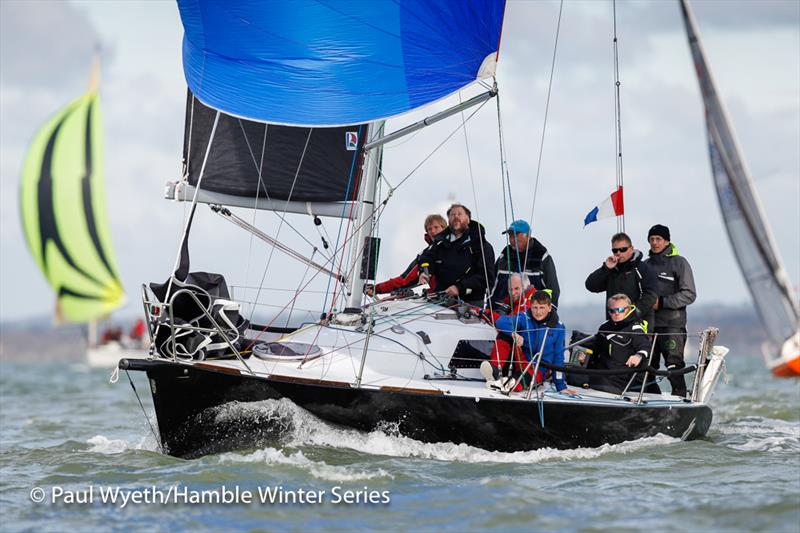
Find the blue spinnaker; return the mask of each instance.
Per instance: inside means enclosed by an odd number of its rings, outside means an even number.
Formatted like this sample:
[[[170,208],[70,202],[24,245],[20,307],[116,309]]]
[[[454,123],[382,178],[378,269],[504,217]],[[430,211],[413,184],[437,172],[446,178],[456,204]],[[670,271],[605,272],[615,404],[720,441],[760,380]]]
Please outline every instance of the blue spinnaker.
[[[397,115],[427,104],[448,95],[483,77],[493,75],[500,38],[505,0],[373,0],[369,1],[285,0],[178,0],[184,30],[183,53],[184,72],[189,88],[205,104],[235,116],[271,123],[323,126],[355,124]]]

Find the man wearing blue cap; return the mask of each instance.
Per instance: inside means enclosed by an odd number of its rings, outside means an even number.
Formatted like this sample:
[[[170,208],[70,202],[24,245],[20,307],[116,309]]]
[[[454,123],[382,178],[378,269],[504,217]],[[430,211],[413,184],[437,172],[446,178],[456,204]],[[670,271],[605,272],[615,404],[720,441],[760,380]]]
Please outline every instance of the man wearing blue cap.
[[[537,239],[530,236],[530,225],[524,220],[514,220],[503,233],[508,235],[509,244],[502,252],[495,265],[497,275],[492,290],[491,301],[496,304],[502,302],[508,294],[508,286],[509,276],[513,273],[524,273],[528,278],[532,286],[539,290],[546,290],[550,293],[552,304],[557,307],[560,293],[556,270],[553,259],[545,248]]]

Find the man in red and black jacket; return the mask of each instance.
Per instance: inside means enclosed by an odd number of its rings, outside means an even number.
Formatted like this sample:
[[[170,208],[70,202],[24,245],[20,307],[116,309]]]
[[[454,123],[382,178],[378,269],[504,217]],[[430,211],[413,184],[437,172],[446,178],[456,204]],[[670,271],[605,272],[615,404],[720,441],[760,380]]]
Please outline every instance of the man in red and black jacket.
[[[375,285],[369,284],[365,286],[365,293],[369,296],[388,293],[397,290],[412,287],[418,284],[420,269],[418,263],[418,255],[408,266],[402,274]],[[435,236],[442,232],[447,227],[447,222],[441,215],[435,214],[431,214],[426,217],[424,225],[425,233],[424,238],[428,246],[432,243]],[[432,279],[428,281],[433,289],[436,280]]]

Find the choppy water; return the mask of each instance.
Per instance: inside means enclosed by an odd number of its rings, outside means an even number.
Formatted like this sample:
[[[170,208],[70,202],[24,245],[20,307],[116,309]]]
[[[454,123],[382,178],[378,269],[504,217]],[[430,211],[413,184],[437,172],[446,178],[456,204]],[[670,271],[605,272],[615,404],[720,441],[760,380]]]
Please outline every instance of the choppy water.
[[[284,437],[273,446],[188,461],[162,456],[124,374],[116,385],[107,384],[108,372],[78,365],[3,363],[0,369],[2,424],[0,463],[0,531],[195,531],[360,528],[403,530],[430,529],[462,530],[519,528],[563,531],[644,530],[648,529],[800,531],[800,381],[771,379],[758,358],[731,353],[728,365],[729,383],[721,383],[714,399],[714,422],[706,440],[689,442],[661,436],[592,449],[494,453],[462,445],[422,443],[392,434],[391,428],[369,434],[328,425],[287,401],[269,401],[230,409],[229,416],[265,416],[279,419],[287,427]],[[261,503],[258,490],[323,491],[321,503]],[[179,503],[101,503],[101,492],[116,489],[144,498],[169,498],[172,489]],[[184,503],[206,490],[223,499],[225,490],[253,494],[253,503]],[[152,409],[146,381],[138,373],[133,377],[149,413]],[[380,503],[336,503],[349,492],[361,502],[369,495]],[[36,486],[44,490],[44,503],[31,502],[31,492]],[[91,487],[93,503],[68,503],[66,498],[87,498]],[[54,504],[53,491],[63,491]]]

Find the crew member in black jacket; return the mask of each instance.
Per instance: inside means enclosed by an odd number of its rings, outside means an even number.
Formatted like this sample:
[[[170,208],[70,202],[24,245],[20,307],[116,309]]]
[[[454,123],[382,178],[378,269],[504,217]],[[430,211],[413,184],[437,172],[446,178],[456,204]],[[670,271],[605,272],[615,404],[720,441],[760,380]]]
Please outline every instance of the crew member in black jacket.
[[[557,308],[560,294],[560,290],[554,260],[544,245],[530,234],[532,227],[524,220],[514,220],[503,233],[508,235],[509,245],[504,248],[495,264],[496,277],[494,281],[491,296],[491,301],[496,304],[501,303],[508,295],[508,284],[510,275],[514,273],[524,273],[528,278],[531,285],[538,291],[545,290],[550,294],[552,305]]]
[[[607,300],[607,311],[611,319],[601,325],[595,337],[593,355],[589,367],[597,369],[621,369],[646,366],[650,354],[651,342],[642,325],[636,318],[635,308],[627,295],[619,293],[612,296]],[[590,375],[588,384],[591,388],[617,394],[621,393],[631,378],[631,374],[621,374],[617,375]],[[629,390],[640,390],[643,374],[639,374],[634,380]],[[659,392],[648,387],[646,392]]]
[[[658,298],[655,306],[655,323],[651,329],[657,334],[653,366],[659,368],[659,359],[663,357],[668,370],[684,368],[684,348],[686,340],[686,307],[696,300],[696,290],[692,270],[687,260],[679,254],[676,246],[670,242],[670,229],[664,225],[656,224],[648,231],[648,241],[650,245],[649,257],[644,263],[653,269],[658,281]],[[686,383],[683,375],[673,375],[668,378],[672,386],[672,394],[685,397],[687,393]]]
[[[459,298],[473,305],[482,306],[488,285],[494,278],[494,253],[492,247],[485,238],[485,231],[482,225],[471,219],[471,210],[460,204],[453,204],[447,212],[449,226],[436,236],[432,244],[419,255],[418,262],[421,268],[420,283],[427,283],[430,276],[424,273],[426,263],[430,273],[436,280],[436,288],[450,296]]]
[[[602,265],[588,276],[585,282],[586,289],[595,293],[606,292],[606,299],[620,293],[627,295],[635,307],[636,318],[641,321],[646,331],[653,329],[653,306],[658,298],[657,292],[658,288],[657,279],[653,270],[648,264],[643,262],[643,254],[639,251],[634,249],[630,237],[624,233],[617,233],[611,238],[612,248],[612,255],[608,257]]]

